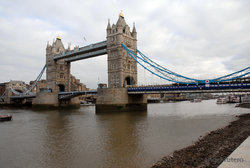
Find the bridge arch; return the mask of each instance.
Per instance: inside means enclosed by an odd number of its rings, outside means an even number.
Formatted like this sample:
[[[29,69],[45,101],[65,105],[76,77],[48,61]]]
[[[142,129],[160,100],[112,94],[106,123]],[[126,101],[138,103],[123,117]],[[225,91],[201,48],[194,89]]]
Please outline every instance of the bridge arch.
[[[65,85],[61,84],[58,85],[59,91],[60,92],[64,92],[65,90]]]
[[[132,76],[129,76],[125,77],[123,85],[125,87],[130,85],[134,85],[135,83],[135,81],[133,77]]]

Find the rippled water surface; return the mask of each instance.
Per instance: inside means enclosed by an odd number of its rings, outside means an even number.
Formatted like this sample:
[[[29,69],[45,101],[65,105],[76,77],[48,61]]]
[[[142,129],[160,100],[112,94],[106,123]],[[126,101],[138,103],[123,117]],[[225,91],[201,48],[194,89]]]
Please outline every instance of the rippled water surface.
[[[121,168],[134,168],[149,167],[164,156],[176,150],[191,144],[201,135],[207,134],[207,132],[226,125],[233,120],[235,115],[249,112],[250,109],[234,108],[234,104],[216,105],[214,100],[208,100],[200,103],[180,102],[176,103],[148,104],[148,110],[143,112],[103,113],[95,114],[95,106],[81,106],[81,108],[39,111],[30,108],[16,109],[0,108],[0,114],[13,114],[13,120],[9,122],[0,122],[0,165],[9,168],[32,168],[36,167],[43,168],[62,168],[66,167],[79,168],[106,168],[110,167]]]

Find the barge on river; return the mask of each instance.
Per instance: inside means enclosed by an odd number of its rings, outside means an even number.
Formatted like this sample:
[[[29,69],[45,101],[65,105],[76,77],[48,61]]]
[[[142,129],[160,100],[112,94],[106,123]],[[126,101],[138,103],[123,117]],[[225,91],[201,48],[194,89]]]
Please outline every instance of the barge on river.
[[[8,121],[12,120],[12,115],[0,115],[0,121]]]

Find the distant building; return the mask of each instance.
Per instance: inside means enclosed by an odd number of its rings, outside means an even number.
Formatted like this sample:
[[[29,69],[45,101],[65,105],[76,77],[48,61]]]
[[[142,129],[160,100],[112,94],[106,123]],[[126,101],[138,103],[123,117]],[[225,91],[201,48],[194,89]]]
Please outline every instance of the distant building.
[[[71,75],[70,76],[70,83],[71,89],[69,90],[74,91],[87,91],[90,89],[88,88],[87,88],[85,84],[80,82],[80,79],[76,79],[75,76]]]
[[[12,81],[1,83],[0,84],[0,96],[2,96],[7,88],[12,88],[18,92],[20,92],[20,93],[25,91],[28,87],[30,85],[28,85],[24,82],[23,81],[19,81],[11,80]]]
[[[87,88],[85,84],[80,82],[80,79],[76,79],[73,75],[70,75],[70,91],[87,91],[90,89],[88,88]],[[35,93],[40,92],[41,88],[42,90],[47,89],[49,89],[47,84],[47,81],[43,79],[44,80],[41,80],[38,82],[36,88],[35,86],[32,92]],[[33,85],[35,81],[30,81],[29,85],[30,84],[31,87]]]
[[[6,88],[9,87],[7,88],[12,88],[17,91],[20,92],[24,92],[24,90],[28,88],[28,86],[25,82],[21,81],[18,81],[12,80],[6,84]]]
[[[47,81],[43,79],[39,81],[38,82],[37,84],[32,91],[34,93],[40,92],[40,88],[41,89],[47,88]],[[30,81],[29,84],[31,87],[33,85],[35,81]]]

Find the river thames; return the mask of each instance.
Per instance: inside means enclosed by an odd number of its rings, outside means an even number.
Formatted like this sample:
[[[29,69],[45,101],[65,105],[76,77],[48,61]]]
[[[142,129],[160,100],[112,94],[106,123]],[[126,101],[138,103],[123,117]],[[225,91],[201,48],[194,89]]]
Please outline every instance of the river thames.
[[[31,108],[5,108],[1,107],[0,114],[11,114],[13,117],[13,121],[0,123],[0,163],[3,167],[14,168],[32,168],[36,167],[43,168],[107,168],[111,167],[120,168],[138,168],[149,167],[162,158],[176,150],[192,144],[202,135],[204,135],[208,132],[227,125],[230,121],[234,120],[236,115],[248,113],[250,109],[234,108],[235,104],[229,104],[217,105],[214,100],[207,100],[200,103],[181,102],[171,103],[148,104],[148,111],[139,112],[95,113],[95,106],[82,106],[79,108],[66,108],[55,110],[35,110]]]

